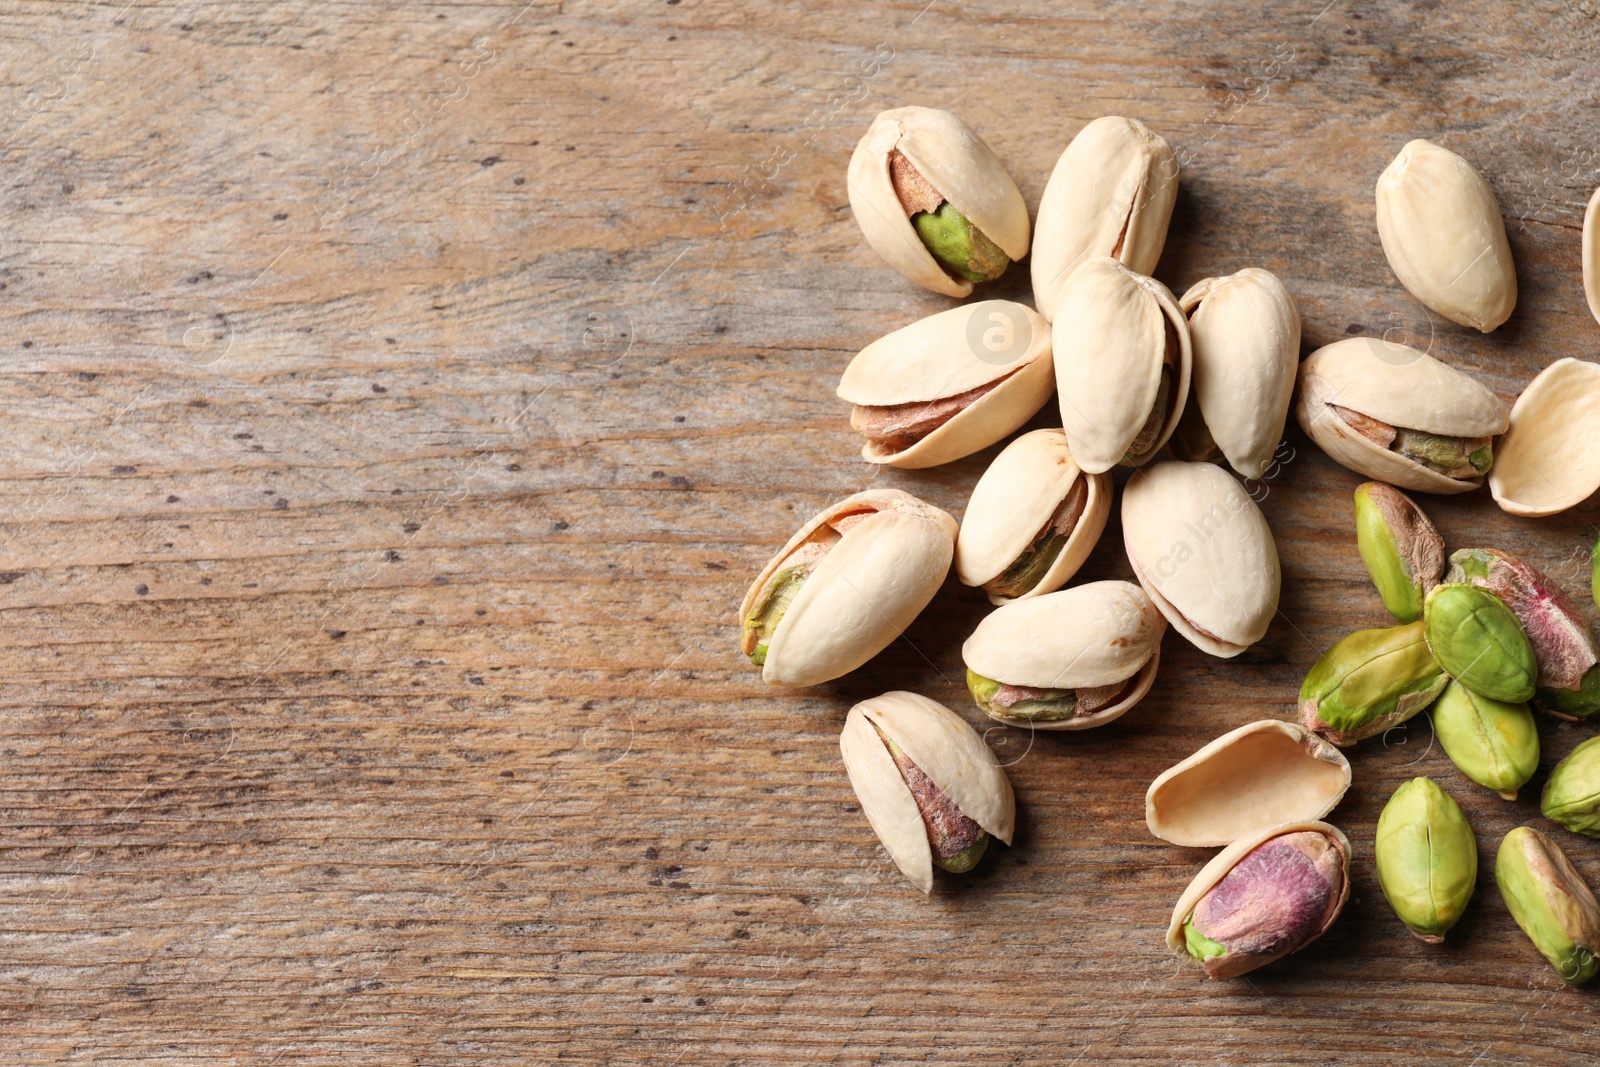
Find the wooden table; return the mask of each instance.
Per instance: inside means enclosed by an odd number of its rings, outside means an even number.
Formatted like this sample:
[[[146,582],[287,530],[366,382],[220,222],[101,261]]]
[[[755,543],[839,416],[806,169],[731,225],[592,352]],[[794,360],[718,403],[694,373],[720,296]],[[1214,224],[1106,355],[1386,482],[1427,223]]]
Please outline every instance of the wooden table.
[[[868,468],[832,388],[863,343],[950,302],[913,288],[875,259],[850,216],[842,177],[850,148],[877,110],[910,102],[955,108],[997,149],[1032,205],[1070,135],[1099,114],[1137,115],[1170,139],[1183,161],[1182,191],[1159,275],[1174,288],[1253,264],[1280,273],[1300,304],[1307,349],[1351,334],[1408,336],[1512,399],[1540,366],[1600,349],[1579,285],[1578,221],[1600,174],[1600,13],[1594,3],[906,3],[343,3],[8,4],[4,21],[3,382],[0,741],[0,1060],[8,1064],[1188,1064],[1581,1064],[1600,1056],[1595,992],[1566,989],[1515,927],[1492,886],[1491,855],[1505,830],[1533,822],[1543,773],[1593,728],[1542,720],[1542,776],[1512,805],[1470,785],[1447,763],[1423,719],[1352,752],[1357,784],[1333,817],[1355,843],[1354,897],[1330,935],[1293,959],[1232,982],[1206,982],[1161,942],[1169,907],[1209,852],[1166,846],[1144,830],[1141,797],[1152,776],[1232,725],[1291,712],[1301,678],[1322,648],[1385,617],[1354,552],[1349,493],[1357,482],[1298,433],[1263,502],[1284,564],[1281,614],[1265,641],[1231,662],[1207,658],[1170,633],[1155,691],[1120,722],[1075,736],[993,732],[1021,801],[1018,840],[926,899],[893,869],[855,805],[835,745],[846,708],[887,688],[915,688],[982,722],[963,689],[958,647],[987,605],[953,581],[901,641],[855,675],[800,693],[769,690],[736,652],[735,605],[761,562],[814,510],[868,484],[904,487],[956,512],[995,449],[927,473]],[[1486,337],[1429,316],[1390,276],[1375,233],[1371,190],[1379,170],[1414,135],[1460,150],[1490,178],[1506,215],[1523,295],[1509,324]],[[1484,857],[1478,894],[1446,946],[1410,938],[1382,900],[1370,859],[1375,819],[1392,788],[1418,773],[1436,777],[1468,810]],[[1546,521],[1512,520],[1481,494],[1425,503],[1453,547],[1485,543],[1521,553],[1581,590],[1600,503]],[[1081,578],[1128,577],[1115,518]],[[1600,844],[1555,831],[1585,875],[1600,884]],[[988,291],[1028,300],[1025,268]]]

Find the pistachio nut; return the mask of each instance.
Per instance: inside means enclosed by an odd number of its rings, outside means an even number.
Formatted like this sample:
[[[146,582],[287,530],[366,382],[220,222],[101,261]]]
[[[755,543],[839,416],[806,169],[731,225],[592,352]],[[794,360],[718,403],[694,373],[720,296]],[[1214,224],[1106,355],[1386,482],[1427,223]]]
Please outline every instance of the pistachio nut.
[[[1083,126],[1059,158],[1046,185],[1037,214],[1031,272],[1035,305],[1047,320],[1054,320],[1060,287],[1080,264],[1095,257],[1111,256],[1143,276],[1153,273],[1163,248],[1178,187],[1178,164],[1168,143],[1137,120],[1108,115]]]
[[[1329,824],[1316,821],[1293,821],[1240,838],[1207,863],[1179,899],[1168,928],[1168,948],[1199,961],[1209,978],[1224,979],[1238,976],[1301,949],[1321,936],[1338,916],[1348,896],[1350,845],[1344,834]]]
[[[1056,380],[1063,424],[1073,455],[1083,470],[1098,474],[1120,463],[1138,467],[1152,459],[1171,436],[1183,412],[1190,384],[1191,352],[1187,323],[1171,293],[1158,281],[1133,272],[1109,256],[1086,260],[1062,285],[1053,327]]]
[[[1063,430],[1042,428],[1020,436],[1004,448],[978,480],[964,513],[956,545],[955,566],[962,584],[983,588],[995,605],[1050,593],[1064,585],[1077,571],[1097,543],[1108,518],[1112,496],[1111,475],[1084,473],[1073,459]]]
[[[1521,393],[1511,410],[1509,426],[1497,449],[1497,461],[1488,478],[1492,495],[1502,509],[1517,516],[1542,517],[1562,512],[1590,498],[1600,487],[1600,365],[1570,358],[1559,359],[1541,371]]]
[[[1382,890],[1394,911],[1412,933],[1426,943],[1438,944],[1458,921],[1473,893],[1477,871],[1477,848],[1474,833],[1457,803],[1429,778],[1417,777],[1397,788],[1380,814],[1376,830],[1374,856]]]
[[[765,566],[747,592],[740,609],[743,653],[762,668],[764,682],[805,687],[832,679],[856,669],[892,642],[933,598],[949,570],[954,551],[955,521],[945,512],[899,489],[877,489],[855,494],[831,506],[806,523]]]
[[[1582,232],[1582,271],[1583,283],[1588,305],[1594,318],[1600,323],[1600,188],[1597,188],[1588,204],[1585,214]]]
[[[1320,656],[1304,680],[1298,701],[1302,724],[1342,747],[1381,733],[1405,721],[1431,704],[1449,681],[1429,651],[1423,632],[1424,623],[1420,621],[1388,628],[1360,630],[1345,637]]]
[[[1010,845],[1015,819],[1014,795],[1005,773],[979,734],[970,725],[943,705],[912,692],[894,691],[856,704],[849,712],[840,740],[841,754],[861,808],[886,850],[902,872],[926,894],[932,891],[934,866],[957,874],[971,869],[981,857],[991,836]]]
[[[1443,583],[1429,593],[1424,604],[1424,634],[1434,659],[1450,676],[1478,694],[1510,703],[1526,701],[1534,695],[1538,667],[1533,648],[1515,614],[1497,597],[1483,588],[1462,583]]]
[[[1210,441],[1243,478],[1259,479],[1265,474],[1281,441],[1298,367],[1301,324],[1293,299],[1276,275],[1260,268],[1247,268],[1229,276],[1204,279],[1189,288],[1178,302],[1187,319],[1191,338],[1193,395],[1185,407],[1184,422],[1202,424],[1174,439],[1175,444],[1195,452],[1184,458],[1211,459],[1205,442]]]
[[[1236,656],[1265,635],[1277,610],[1280,582],[1279,562],[1272,533],[1259,508],[1237,480],[1214,464],[1162,462],[1141,470],[1129,480],[1123,494],[1121,513],[1126,552],[1138,581],[1171,625],[1200,650],[1225,659]]]
[[[1429,519],[1409,497],[1382,482],[1366,482],[1356,488],[1354,498],[1358,551],[1388,611],[1402,624],[1422,618],[1424,595],[1438,583],[1445,569],[1444,542]]]
[[[1557,764],[1550,774],[1543,791],[1541,805],[1544,816],[1571,831],[1600,839],[1600,736],[1582,742]]]
[[[1590,980],[1600,967],[1600,903],[1559,847],[1541,832],[1525,826],[1513,829],[1503,839],[1496,857],[1495,879],[1502,896],[1515,921],[1565,982],[1575,984]]]
[[[861,454],[865,461],[905,468],[922,468],[947,463],[993,444],[1023,425],[1048,401],[1053,385],[1050,327],[1031,309],[1010,301],[990,299],[933,314],[874,341],[855,355],[841,377],[836,395],[854,405],[850,425],[865,438]]]
[[[1029,222],[1026,202],[993,150],[963,121],[948,111],[923,107],[903,107],[880,112],[856,146],[848,167],[848,196],[855,217],[871,247],[905,278],[925,288],[955,298],[969,295],[975,283],[994,279],[1029,250]]]
[[[1295,415],[1303,429],[1333,460],[1354,471],[1402,488],[1442,494],[1460,493],[1478,487],[1496,458],[1492,437],[1505,431],[1510,418],[1505,403],[1473,378],[1413,348],[1373,338],[1354,337],[1317,349],[1300,366]]]
[[[1003,605],[983,619],[962,647],[969,688],[977,705],[991,717],[1006,723],[1046,729],[1085,729],[1112,721],[1140,701],[1155,679],[1166,622],[1141,588],[1125,581],[1100,581]]]
[[[1377,228],[1388,262],[1403,286],[1424,305],[1453,321],[1488,333],[1508,319],[1517,300],[1517,282],[1501,213],[1489,183],[1462,157],[1425,139],[1410,141],[1379,177],[1376,189]]]
[[[1514,612],[1533,648],[1538,666],[1537,687],[1579,691],[1586,674],[1600,662],[1600,649],[1579,607],[1544,573],[1511,554],[1494,549],[1463,549],[1451,554],[1448,582],[1464,582],[1488,590]]]
[[[1539,709],[1556,718],[1568,721],[1577,721],[1591,718],[1600,712],[1600,666],[1595,666],[1585,673],[1577,691],[1550,687],[1541,687],[1536,689],[1533,702]]]
[[[1452,680],[1431,709],[1434,732],[1448,757],[1469,779],[1498,793],[1503,799],[1512,800],[1537,769],[1540,747],[1536,725],[1527,703],[1508,703],[1483,696]]]
[[[1341,752],[1318,735],[1294,723],[1269,718],[1244,725],[1216,739],[1158,776],[1146,791],[1146,825],[1156,837],[1183,846],[1222,846],[1287,820],[1317,820],[1328,814],[1342,798],[1352,782],[1349,762]]]

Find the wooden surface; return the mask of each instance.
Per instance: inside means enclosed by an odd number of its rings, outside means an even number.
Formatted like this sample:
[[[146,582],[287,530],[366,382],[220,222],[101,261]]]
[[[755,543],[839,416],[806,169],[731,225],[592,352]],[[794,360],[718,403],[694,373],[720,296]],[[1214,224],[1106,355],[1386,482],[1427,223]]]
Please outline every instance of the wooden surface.
[[[1598,1055],[1596,993],[1565,989],[1514,926],[1492,886],[1490,858],[1503,832],[1537,815],[1543,772],[1593,728],[1541,720],[1542,775],[1515,805],[1470,786],[1443,758],[1424,719],[1352,752],[1357,784],[1334,816],[1356,848],[1353,900],[1329,935],[1296,958],[1227,984],[1203,981],[1161,942],[1169,907],[1209,853],[1155,841],[1141,821],[1150,778],[1228,727],[1285,715],[1319,649],[1384,616],[1353,548],[1349,494],[1356,482],[1295,432],[1263,502],[1284,563],[1282,611],[1264,642],[1232,662],[1206,658],[1170,632],[1154,692],[1117,724],[1073,736],[990,731],[1020,796],[1018,841],[924,899],[889,863],[855,805],[835,744],[849,704],[889,688],[915,688],[980,721],[960,682],[959,646],[987,605],[954,581],[900,642],[855,675],[805,692],[773,692],[737,654],[733,613],[748,580],[793,528],[829,501],[874,483],[908,488],[957,513],[993,450],[926,473],[863,466],[834,382],[864,342],[950,302],[914,289],[878,262],[851,220],[842,177],[851,146],[877,110],[910,102],[954,108],[996,148],[1032,206],[1069,136],[1102,113],[1137,115],[1174,143],[1184,183],[1159,276],[1174,287],[1253,264],[1282,275],[1301,307],[1307,348],[1351,334],[1408,336],[1511,398],[1543,364],[1600,349],[1578,282],[1581,207],[1600,178],[1600,14],[1592,0],[1555,3],[731,3],[109,3],[3,5],[0,303],[5,433],[0,446],[0,756],[0,1061],[9,1064],[1210,1064],[1584,1064]],[[1390,277],[1375,234],[1371,188],[1383,165],[1414,135],[1465,153],[1491,181],[1507,216],[1522,295],[1511,322],[1487,338],[1428,316]],[[1449,944],[1429,948],[1407,935],[1382,900],[1370,860],[1375,819],[1390,790],[1417,773],[1437,777],[1467,808],[1484,856],[1478,894]],[[1505,517],[1484,493],[1426,504],[1452,547],[1486,543],[1522,553],[1580,589],[1600,503],[1542,522]],[[1128,577],[1115,518],[1081,578]],[[1600,884],[1600,844],[1557,831],[1582,872]],[[986,292],[1029,299],[1023,267]]]

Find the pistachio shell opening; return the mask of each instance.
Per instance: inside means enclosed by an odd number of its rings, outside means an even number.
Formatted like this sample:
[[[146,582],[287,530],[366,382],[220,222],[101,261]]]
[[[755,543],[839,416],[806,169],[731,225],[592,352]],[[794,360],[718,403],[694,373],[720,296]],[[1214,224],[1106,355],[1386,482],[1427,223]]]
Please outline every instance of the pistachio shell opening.
[[[1600,971],[1600,903],[1560,848],[1543,834],[1527,826],[1512,829],[1502,840],[1495,863],[1495,881],[1515,921],[1565,982],[1574,984],[1587,981]]]
[[[1503,510],[1518,516],[1539,517],[1560,513],[1586,500],[1600,488],[1600,365],[1563,357],[1540,372],[1518,398],[1511,411],[1509,428],[1500,442],[1489,478],[1492,496]]]
[[[1397,915],[1415,936],[1430,944],[1442,943],[1445,934],[1458,922],[1473,892],[1477,873],[1477,848],[1472,829],[1454,799],[1427,777],[1418,777],[1400,786],[1385,805],[1376,828],[1374,855],[1382,891]]]
[[[1365,482],[1354,493],[1358,551],[1386,607],[1399,622],[1406,623],[1421,618],[1425,594],[1437,584],[1445,569],[1445,556],[1442,538],[1422,510],[1400,491],[1379,482]]]

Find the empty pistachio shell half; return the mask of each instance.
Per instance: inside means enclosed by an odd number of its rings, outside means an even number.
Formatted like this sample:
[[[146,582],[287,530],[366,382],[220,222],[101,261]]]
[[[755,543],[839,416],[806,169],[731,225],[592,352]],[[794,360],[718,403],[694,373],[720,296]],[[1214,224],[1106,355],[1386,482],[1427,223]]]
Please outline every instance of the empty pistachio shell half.
[[[1336,806],[1351,784],[1351,768],[1343,754],[1319,736],[1294,723],[1268,719],[1246,724],[1216,739],[1158,776],[1147,790],[1145,808],[1147,826],[1156,837],[1183,846],[1225,845],[1287,820],[1319,820]]]
[[[1078,570],[1099,539],[1108,518],[1112,496],[1111,475],[1083,473],[1073,459],[1063,430],[1041,429],[1022,435],[1005,447],[978,480],[964,514],[957,540],[955,561],[958,576],[964,584],[983,588],[995,605],[1052,592],[1064,585]]]
[[[1510,418],[1504,402],[1474,379],[1415,349],[1373,338],[1356,337],[1317,349],[1300,366],[1295,415],[1303,429],[1330,457],[1347,468],[1402,488],[1444,494],[1465,492],[1478,486],[1496,458],[1492,437],[1505,431]]]
[[[1236,656],[1265,635],[1277,608],[1280,585],[1279,561],[1270,528],[1258,507],[1238,481],[1214,464],[1163,462],[1146,468],[1132,477],[1124,490],[1121,513],[1126,551],[1138,581],[1171,625],[1202,651],[1224,658]]]
[[[991,299],[936,313],[873,341],[853,358],[841,378],[836,395],[854,405],[850,425],[865,438],[861,455],[866,461],[906,468],[922,468],[950,462],[995,443],[1024,424],[1048,401],[1053,384],[1050,326],[1026,305]]]
[[[934,866],[957,873],[970,869],[980,858],[990,836],[1010,844],[1016,811],[1012,789],[1005,773],[979,734],[954,712],[932,700],[911,692],[895,691],[861,702],[850,709],[840,740],[841,755],[860,805],[887,852],[902,872],[926,894],[932,891]]]
[[[1358,551],[1386,607],[1402,624],[1422,617],[1424,596],[1439,582],[1446,566],[1443,540],[1422,510],[1408,497],[1392,487],[1379,482],[1366,482],[1356,488],[1354,498]]]
[[[1137,467],[1153,458],[1172,434],[1183,412],[1190,384],[1191,352],[1187,324],[1172,294],[1161,283],[1129,270],[1114,258],[1102,257],[1086,261],[1062,286],[1053,328],[1056,380],[1064,429],[1077,464],[1090,473],[1104,472],[1120,463]]]
[[[1477,851],[1475,835],[1457,803],[1432,780],[1420,776],[1398,787],[1385,806],[1377,823],[1374,856],[1382,891],[1397,915],[1413,934],[1427,943],[1438,944],[1462,916],[1474,890],[1477,871]]]
[[[1576,984],[1589,980],[1600,970],[1600,904],[1560,848],[1543,834],[1527,826],[1512,829],[1502,841],[1497,854],[1495,869],[1496,884],[1515,921],[1565,982]]]
[[[1025,201],[993,150],[959,118],[947,111],[922,107],[905,107],[880,112],[856,147],[848,167],[848,194],[854,216],[872,248],[905,278],[927,289],[957,298],[970,294],[974,283],[998,277],[1009,264],[1028,253],[1029,223]]]
[[[1240,838],[1207,863],[1178,900],[1168,927],[1168,948],[1199,961],[1209,978],[1224,979],[1238,976],[1301,949],[1321,936],[1338,916],[1348,896],[1350,845],[1344,834],[1329,824],[1316,821],[1294,821]]]
[[[962,647],[968,685],[976,703],[988,715],[1005,723],[1048,729],[1086,729],[1116,719],[1146,695],[1157,673],[1160,642],[1167,624],[1141,588],[1125,581],[1100,581],[1004,605],[985,617]]]
[[[877,489],[856,494],[826,509],[803,526],[767,564],[750,587],[741,606],[742,652],[762,668],[764,682],[805,687],[832,679],[859,667],[893,641],[930,601],[946,577],[953,555],[956,524],[949,514],[899,490]]]
[[[1594,318],[1600,323],[1600,188],[1597,188],[1588,204],[1585,214],[1582,233],[1582,271],[1583,283],[1588,305]]]
[[[1538,666],[1537,687],[1579,691],[1585,675],[1600,662],[1600,649],[1581,610],[1546,574],[1513,555],[1494,549],[1463,549],[1451,554],[1448,582],[1467,583],[1490,591],[1516,615],[1533,648]]]
[[[1060,286],[1082,262],[1101,256],[1114,257],[1139,274],[1152,275],[1162,252],[1178,187],[1178,164],[1167,141],[1136,120],[1109,115],[1086,124],[1061,155],[1045,187],[1037,215],[1031,269],[1035,305],[1047,319],[1054,320]]]
[[[1455,322],[1489,333],[1509,317],[1517,299],[1517,282],[1501,213],[1489,183],[1463,158],[1429,141],[1418,139],[1407,144],[1379,177],[1376,190],[1377,228],[1389,264],[1405,288],[1426,306]]]
[[[1573,832],[1600,839],[1600,736],[1583,741],[1551,770],[1542,795],[1542,810],[1546,817]]]
[[[1489,480],[1492,496],[1503,510],[1518,516],[1539,517],[1560,513],[1590,498],[1600,486],[1600,365],[1565,357],[1547,366],[1524,390],[1511,410],[1509,428],[1500,442]]]
[[[1537,769],[1540,751],[1537,729],[1527,703],[1507,703],[1477,694],[1459,682],[1452,681],[1434,704],[1432,714],[1434,732],[1450,760],[1471,780],[1498,793],[1503,799],[1512,800]]]
[[[1538,668],[1533,649],[1517,617],[1500,599],[1482,588],[1460,583],[1444,583],[1430,592],[1424,606],[1424,634],[1433,659],[1453,678],[1479,694],[1510,703],[1526,701],[1534,695]]]
[[[1303,683],[1298,701],[1302,724],[1342,747],[1381,733],[1405,721],[1432,703],[1449,681],[1429,651],[1424,636],[1422,620],[1389,628],[1360,630],[1340,640],[1316,661]]]
[[[1175,445],[1197,438],[1203,443],[1184,458],[1209,459],[1203,442],[1211,442],[1242,477],[1258,479],[1266,472],[1281,440],[1298,368],[1301,327],[1294,301],[1278,278],[1264,269],[1248,268],[1230,276],[1204,279],[1187,290],[1178,303],[1188,319],[1193,359],[1193,394],[1184,411],[1184,422],[1200,424],[1192,436],[1181,431]]]

